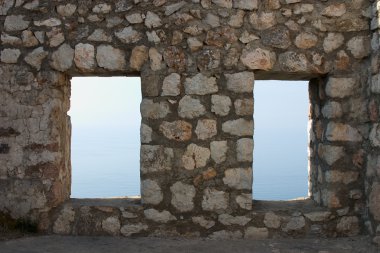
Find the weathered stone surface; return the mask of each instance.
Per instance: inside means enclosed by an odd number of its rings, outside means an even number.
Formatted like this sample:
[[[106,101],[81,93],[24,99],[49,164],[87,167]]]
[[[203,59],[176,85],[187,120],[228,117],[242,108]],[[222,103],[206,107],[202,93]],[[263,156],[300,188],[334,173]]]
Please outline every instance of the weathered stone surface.
[[[251,92],[253,91],[254,75],[252,72],[245,71],[247,72],[242,72],[234,74],[225,74],[225,75],[227,82],[227,89],[236,93]]]
[[[213,28],[218,27],[220,26],[220,22],[219,17],[211,13],[208,13],[205,19],[205,22]]]
[[[208,94],[215,93],[218,91],[218,87],[216,83],[216,78],[214,77],[208,77],[200,73],[191,78],[186,78],[185,83],[185,93],[189,95],[204,95]]]
[[[28,30],[26,30],[22,32],[21,36],[23,44],[26,47],[33,47],[38,45],[39,43],[39,42],[36,37],[35,37],[33,32]]]
[[[149,51],[150,66],[153,71],[157,71],[162,69],[163,65],[163,57],[156,48],[150,48]]]
[[[111,235],[118,235],[120,232],[121,225],[119,220],[118,217],[115,217],[111,216],[102,221],[102,229],[106,232]]]
[[[359,175],[359,173],[355,171],[344,171],[330,170],[325,172],[325,178],[326,182],[331,183],[339,183],[348,184],[354,182],[358,179]]]
[[[142,33],[139,32],[133,29],[134,28],[129,26],[119,31],[115,32],[115,36],[121,41],[126,44],[135,43],[141,40],[142,38]]]
[[[336,98],[343,98],[352,95],[355,91],[354,87],[355,89],[356,82],[354,78],[336,78],[330,77],[332,78],[329,78],[327,83],[326,86],[326,94],[331,97]]]
[[[21,53],[19,49],[15,49],[5,48],[7,49],[3,49],[1,52],[0,58],[1,62],[6,63],[12,64],[13,63],[17,63],[19,56],[20,58]]]
[[[370,41],[369,37],[363,36],[359,36],[353,38],[347,42],[347,47],[348,49],[355,58],[360,59],[365,57],[369,55],[370,53]]]
[[[207,220],[207,219],[201,216],[196,216],[198,217],[192,217],[192,221],[197,224],[207,229],[209,229],[215,225],[215,222],[211,220]]]
[[[330,141],[349,141],[354,142],[361,141],[362,137],[358,130],[349,125],[340,123],[336,123],[332,122],[327,125],[326,134],[326,138]]]
[[[11,35],[5,33],[1,33],[1,41],[4,45],[8,44],[14,46],[21,45],[22,43],[21,39],[15,36],[11,36]]]
[[[340,146],[336,146],[319,144],[318,150],[318,154],[322,159],[326,161],[328,165],[332,165],[341,158],[345,155],[344,148]]]
[[[275,53],[271,52],[271,51],[259,48],[257,48],[252,50],[248,49],[244,49],[240,58],[240,60],[244,65],[250,69],[255,70],[268,70],[272,69],[274,64],[275,64],[276,58],[276,57]]]
[[[96,61],[97,59],[98,66],[112,71],[116,71],[125,69],[126,65],[126,63],[124,51],[121,50],[107,45],[101,45],[97,47]]]
[[[343,114],[341,103],[333,101],[329,101],[323,106],[322,111],[323,116],[330,119],[333,118],[338,118],[342,116]]]
[[[17,31],[24,30],[27,28],[28,28],[30,21],[24,20],[26,19],[25,16],[21,15],[9,15],[11,16],[6,16],[4,23],[4,27],[5,31]]]
[[[265,214],[264,218],[264,222],[265,226],[269,228],[278,229],[281,225],[281,217],[272,212],[269,212]]]
[[[144,19],[141,13],[134,13],[130,14],[127,14],[125,17],[129,23],[134,24],[138,24],[143,22],[144,20]]]
[[[331,216],[331,212],[329,211],[315,211],[317,212],[306,213],[304,214],[306,218],[307,218],[312,221],[316,222],[320,222],[328,220]]]
[[[271,12],[262,12],[258,14],[254,12],[249,16],[249,20],[252,25],[254,29],[261,30],[265,30],[272,27],[276,24],[276,20],[275,13]]]
[[[334,4],[330,5],[323,10],[321,14],[324,16],[331,17],[339,17],[346,13],[346,5],[343,3],[336,3],[338,4]]]
[[[185,118],[191,119],[194,118],[204,115],[206,112],[206,110],[204,106],[199,99],[192,98],[191,96],[186,95],[180,100],[178,108],[178,113],[180,117]]]
[[[155,13],[150,11],[148,11],[146,15],[145,22],[145,26],[149,28],[156,28],[161,26],[162,24],[160,17]]]
[[[168,103],[166,101],[162,102],[155,102],[151,99],[143,99],[141,103],[140,109],[142,117],[146,118],[157,119],[163,118],[167,116],[170,112],[170,108]]]
[[[137,234],[144,231],[148,230],[148,225],[142,223],[139,223],[135,224],[129,224],[122,226],[120,231],[122,235],[128,237],[134,234]]]
[[[71,232],[71,225],[73,221],[74,223],[75,213],[72,207],[68,206],[65,206],[60,213],[59,217],[57,219],[54,223],[53,228],[53,232],[57,234],[67,235],[68,234]]]
[[[236,115],[243,116],[249,116],[253,115],[253,110],[254,106],[253,99],[236,99],[234,103],[235,111]]]
[[[236,149],[237,161],[242,162],[252,162],[253,160],[253,140],[250,138],[242,138],[244,139],[239,139],[236,144]]]
[[[163,199],[163,194],[159,185],[156,181],[150,179],[146,179],[146,180],[141,181],[141,194],[142,202],[145,204],[149,204],[158,205]]]
[[[166,48],[163,55],[164,57],[164,59],[169,68],[170,68],[178,72],[182,72],[186,69],[187,59],[186,61],[186,56],[182,49],[172,46],[167,48]]]
[[[160,171],[171,170],[172,159],[174,158],[174,154],[172,149],[170,148],[166,148],[162,146],[158,145],[141,145],[140,157],[141,167],[141,172],[145,174],[148,173],[156,172]]]
[[[258,240],[267,239],[269,235],[269,232],[267,228],[265,228],[251,227],[253,226],[246,228],[244,238],[247,239],[251,239]]]
[[[355,216],[349,216],[347,217],[342,217],[338,222],[337,226],[337,230],[338,232],[349,236],[353,236],[358,235],[360,231],[359,222],[358,218]]]
[[[294,217],[290,219],[290,221],[281,229],[285,232],[294,232],[298,231],[303,230],[306,224],[304,217],[300,216],[301,217]]]
[[[290,52],[283,53],[279,55],[279,57],[278,61],[280,64],[281,69],[288,72],[307,72],[308,70],[308,61],[305,55],[306,54],[299,53],[292,51],[288,51]]]
[[[37,26],[38,26],[55,27],[61,25],[62,23],[60,19],[56,18],[47,18],[49,19],[34,21],[34,25]]]
[[[239,207],[243,209],[250,210],[252,209],[252,194],[243,193],[237,196],[236,196],[235,200]]]
[[[190,144],[189,146],[188,144],[186,151],[182,157],[182,163],[185,169],[190,170],[192,170],[206,166],[211,154],[209,149],[204,147],[199,146],[195,144]]]
[[[344,42],[344,38],[343,34],[339,33],[328,33],[327,37],[324,39],[323,44],[324,51],[327,53],[329,53],[337,49],[342,46]]]
[[[164,78],[163,83],[162,91],[161,96],[178,96],[180,93],[181,79],[180,75],[176,73],[172,73]]]
[[[24,61],[37,70],[40,70],[43,60],[47,57],[48,53],[49,52],[44,51],[43,47],[40,47],[35,49],[25,57]]]
[[[177,182],[171,186],[170,189],[172,196],[171,203],[178,211],[183,212],[188,212],[194,209],[194,199],[196,192],[196,190],[194,186],[182,183],[183,182]]]
[[[380,221],[380,212],[379,214],[380,207],[380,183],[376,182],[375,182],[372,187],[371,192],[369,196],[369,209],[373,217],[376,221]]]
[[[228,151],[227,141],[212,141],[210,144],[211,158],[217,163],[221,163],[225,161],[226,159],[227,149]]]
[[[77,8],[77,6],[69,3],[65,5],[61,5],[57,6],[57,11],[59,15],[66,17],[72,16],[75,12]]]
[[[130,59],[130,67],[135,70],[139,71],[142,67],[144,63],[148,60],[148,48],[145,46],[137,46],[133,48]]]
[[[232,105],[231,99],[227,96],[221,95],[212,95],[211,99],[212,107],[211,106],[211,111],[218,115],[223,116],[225,116],[229,114],[231,105]]]
[[[199,119],[195,130],[196,136],[197,134],[198,139],[203,140],[205,140],[211,138],[217,134],[217,123],[215,120],[207,119],[201,119],[200,121]]]
[[[0,15],[7,15],[7,14],[9,10],[14,4],[14,0],[4,0],[0,2]]]
[[[263,33],[261,38],[264,45],[268,45],[275,48],[285,49],[289,47],[292,43],[291,43],[289,30],[284,27],[280,26],[270,29],[269,29],[264,33]],[[296,40],[296,44],[298,47],[297,42],[297,38]]]
[[[218,212],[227,209],[228,205],[229,197],[227,193],[222,191],[219,191],[215,189],[211,188],[205,188],[202,203],[202,209],[208,211],[214,211]]]
[[[167,223],[174,220],[177,220],[175,216],[173,216],[170,212],[165,210],[161,212],[155,209],[146,209],[145,211],[144,209],[144,214],[147,219],[152,220],[159,223]]]
[[[244,22],[245,11],[239,10],[236,14],[231,16],[230,21],[229,19],[228,24],[232,27],[234,27],[239,28],[243,26]]]
[[[252,136],[253,134],[253,121],[251,120],[247,120],[240,118],[242,119],[232,120],[228,121],[222,124],[222,128],[223,132],[228,133],[232,135],[241,136]]]
[[[51,67],[59,71],[65,71],[72,67],[74,56],[74,49],[73,49],[67,44],[63,44],[52,54],[51,61],[50,63]]]
[[[112,6],[108,4],[104,3],[102,3],[95,5],[92,9],[92,11],[95,13],[100,13],[104,14],[108,13],[112,10]]]
[[[152,128],[145,124],[141,124],[140,131],[140,137],[141,143],[148,143],[152,141],[152,132],[153,132]]]
[[[167,138],[172,140],[181,141],[186,141],[191,139],[192,133],[192,125],[185,121],[179,120],[177,121],[171,122],[163,121],[160,126],[160,132]]]
[[[86,44],[80,43],[75,46],[74,60],[75,64],[80,70],[85,71],[90,71],[94,69],[96,65],[95,60],[95,49],[93,45],[89,44]]]
[[[303,32],[305,33],[301,33],[296,37],[295,41],[295,45],[299,48],[304,49],[308,49],[314,47],[317,43],[318,41],[318,37],[315,35],[311,33],[307,33]]]
[[[252,174],[252,168],[235,168],[231,169],[227,169],[225,172],[225,177],[223,178],[223,182],[227,185],[232,188],[239,189],[245,189],[250,190],[252,187],[252,179],[253,181]]]
[[[94,31],[88,38],[89,41],[106,42],[110,42],[112,40],[111,36],[110,36],[102,29],[95,29]]]

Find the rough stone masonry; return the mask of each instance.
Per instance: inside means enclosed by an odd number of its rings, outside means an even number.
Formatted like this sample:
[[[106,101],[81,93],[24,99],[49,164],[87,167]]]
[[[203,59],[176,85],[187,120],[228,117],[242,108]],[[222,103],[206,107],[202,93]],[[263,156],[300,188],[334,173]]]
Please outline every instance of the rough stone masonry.
[[[36,224],[41,232],[80,235],[137,235],[224,238],[330,237],[371,234],[374,242],[380,244],[380,127],[379,18],[380,0],[181,0],[109,0],[0,0],[0,212],[10,220],[23,220]],[[70,200],[71,169],[70,154],[71,125],[67,112],[70,106],[70,79],[74,76],[140,76],[142,80],[141,125],[141,199]],[[255,79],[310,80],[309,199],[279,203],[252,201],[253,103],[253,83]]]

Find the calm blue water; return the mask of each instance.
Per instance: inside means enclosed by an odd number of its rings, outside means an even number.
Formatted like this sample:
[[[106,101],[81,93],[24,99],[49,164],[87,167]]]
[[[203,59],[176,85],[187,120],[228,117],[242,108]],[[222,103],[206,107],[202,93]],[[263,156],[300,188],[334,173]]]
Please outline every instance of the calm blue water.
[[[121,93],[132,93],[136,94],[136,90],[132,91],[123,85],[114,88],[115,95],[109,94],[109,83],[105,90],[91,94],[87,100],[84,94],[88,95],[88,87],[72,85],[72,108],[71,112],[73,129],[72,140],[72,198],[90,198],[140,195],[139,154],[140,145],[139,134],[139,103],[141,98],[124,100],[119,99],[115,102],[112,97],[117,96]],[[307,130],[308,98],[307,85],[293,82],[255,82],[255,122],[254,173],[253,194],[255,199],[279,200],[290,199],[307,195]],[[102,102],[102,110],[96,111],[100,101],[105,101],[105,96],[111,98],[110,104],[117,102],[118,111],[117,116],[110,113],[113,107],[105,108]],[[93,119],[88,114],[85,109],[85,105],[95,111]],[[129,122],[131,113],[136,118],[136,122]],[[91,88],[95,89],[97,85],[91,84]],[[86,117],[85,123],[80,121]],[[98,86],[104,88],[103,83]],[[120,87],[127,90],[120,91]],[[111,115],[114,120],[109,120]]]

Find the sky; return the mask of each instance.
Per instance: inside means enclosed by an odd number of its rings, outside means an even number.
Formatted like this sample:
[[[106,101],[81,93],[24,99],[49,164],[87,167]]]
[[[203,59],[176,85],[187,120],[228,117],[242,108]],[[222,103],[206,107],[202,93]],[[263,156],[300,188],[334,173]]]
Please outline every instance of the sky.
[[[73,131],[72,138],[72,197],[106,197],[132,195],[140,195],[139,164],[139,131],[141,119],[139,107],[141,100],[141,89],[140,78],[112,77],[77,77],[72,79],[71,106],[69,113],[71,117]],[[254,174],[253,195],[255,199],[279,200],[290,199],[307,195],[307,148],[308,96],[308,86],[307,82],[256,81],[254,90],[255,108],[254,162],[253,167]]]

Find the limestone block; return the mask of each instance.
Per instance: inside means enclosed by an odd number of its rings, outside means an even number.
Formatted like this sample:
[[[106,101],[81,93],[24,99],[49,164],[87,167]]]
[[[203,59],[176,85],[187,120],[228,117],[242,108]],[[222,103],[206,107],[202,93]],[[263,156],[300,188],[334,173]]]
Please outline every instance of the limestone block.
[[[358,36],[353,38],[347,42],[347,48],[355,58],[360,59],[361,59],[369,55],[371,50],[370,47],[370,38],[366,36]]]
[[[275,14],[274,12],[263,12],[258,14],[255,12],[254,12],[249,16],[249,20],[252,25],[254,29],[259,30],[265,30],[272,27],[277,24]]]
[[[330,77],[326,85],[326,94],[331,97],[334,98],[343,98],[352,95],[353,93],[354,95],[356,82],[354,78],[338,78]]]
[[[327,127],[326,132],[326,138],[330,141],[343,141],[354,142],[358,142],[362,140],[362,137],[358,130],[349,125],[341,123],[338,123],[330,122]]]
[[[120,231],[122,235],[127,237],[132,235],[135,234],[142,233],[140,232],[148,230],[148,226],[146,224],[140,223],[136,223],[138,224],[129,224],[122,226]]]
[[[326,38],[324,39],[323,44],[324,51],[327,53],[330,53],[335,50],[342,46],[344,42],[344,37],[342,33],[328,33]]]
[[[280,53],[278,61],[280,64],[281,69],[288,72],[307,72],[308,70],[308,66],[309,64],[305,54],[300,53],[292,51],[291,51],[283,53],[281,55]]]
[[[268,70],[272,69],[276,61],[276,57],[275,53],[268,50],[263,49],[259,48],[253,49],[248,49],[244,48],[240,60],[244,65],[250,69],[255,70]]]
[[[261,35],[261,39],[264,46],[265,45],[270,46],[275,48],[286,49],[292,44],[290,37],[290,35],[289,30],[282,26],[278,26],[280,27],[275,27],[267,30]],[[296,42],[297,44],[297,39]]]
[[[353,236],[358,235],[360,231],[359,220],[356,216],[350,216],[346,217],[342,217],[338,222],[337,226],[337,230],[338,232],[348,236]]]
[[[254,75],[252,72],[244,71],[246,72],[241,72],[233,74],[225,74],[225,75],[227,82],[227,89],[236,93],[253,92]]]
[[[112,10],[112,6],[108,4],[104,3],[100,3],[100,4],[95,5],[92,10],[95,13],[100,13],[104,14],[108,13]]]
[[[192,217],[192,219],[193,223],[197,224],[204,228],[209,229],[215,225],[215,222],[213,220],[209,220],[205,218],[202,216],[195,216],[197,217]]]
[[[212,141],[210,144],[211,158],[217,163],[221,163],[225,161],[226,159],[227,149],[228,151],[227,141]]]
[[[242,116],[249,116],[253,115],[253,110],[254,106],[253,99],[236,99],[234,102],[235,112],[237,115]]]
[[[161,96],[178,96],[180,93],[181,82],[181,78],[179,74],[175,73],[172,73],[164,78],[163,83]]]
[[[74,49],[73,49],[67,44],[62,44],[56,51],[52,53],[51,61],[50,63],[51,67],[59,71],[65,71],[72,67],[74,56]]]
[[[182,157],[182,163],[184,168],[188,170],[192,170],[206,166],[207,163],[210,157],[210,150],[207,148],[199,146],[195,144],[192,144],[188,145],[186,150],[183,156]]]
[[[172,162],[173,157],[174,159],[174,154],[173,149],[164,147],[160,145],[141,145],[140,157],[141,167],[141,171],[143,174],[162,171],[171,170]]]
[[[231,169],[227,169],[225,172],[225,177],[223,178],[223,182],[227,185],[232,188],[239,189],[244,189],[251,190],[252,188],[252,179],[253,181],[252,174],[252,168],[235,168]]]
[[[331,216],[331,212],[327,211],[315,211],[317,212],[313,212],[304,214],[305,216],[305,217],[314,222],[320,222],[327,221]]]
[[[227,8],[231,9],[232,7],[232,0],[212,0],[212,4],[213,3],[219,6],[220,7]]]
[[[147,219],[152,220],[158,223],[167,223],[171,221],[177,220],[175,216],[173,216],[170,212],[165,210],[161,212],[155,209],[146,209],[145,211],[144,209],[144,214]]]
[[[253,122],[252,120],[248,120],[242,118],[235,120],[231,120],[226,122],[222,124],[222,128],[223,132],[228,133],[232,135],[241,136],[252,136],[253,134]]]
[[[187,95],[180,100],[178,108],[178,113],[180,117],[185,118],[191,119],[194,118],[204,115],[206,112],[206,110],[204,106],[199,99],[193,98],[191,96]]]
[[[227,96],[221,95],[212,95],[211,100],[212,105],[211,110],[211,111],[220,116],[225,116],[229,114],[231,105],[232,105],[231,99]]]
[[[141,194],[142,202],[145,204],[149,204],[158,205],[163,199],[163,194],[160,187],[156,181],[150,179],[146,179],[141,182]]]
[[[344,148],[340,146],[336,146],[319,144],[318,149],[318,155],[327,162],[328,165],[332,165],[341,158],[345,155]]]
[[[212,211],[219,212],[224,210],[227,209],[228,205],[229,199],[228,193],[211,188],[205,188],[202,203],[202,209],[206,211]]]
[[[48,52],[44,51],[43,47],[40,47],[35,49],[25,57],[24,61],[37,70],[40,70],[42,62],[47,56],[48,54]]]
[[[318,42],[318,37],[315,35],[311,33],[309,33],[303,32],[298,35],[295,40],[295,44],[298,48],[303,49],[309,49],[313,47],[315,47]]]
[[[160,18],[156,13],[149,11],[148,11],[146,15],[145,22],[145,26],[149,28],[156,28],[161,26],[162,24],[162,22]]]
[[[163,57],[156,48],[150,48],[149,51],[150,66],[153,71],[157,71],[162,69],[163,65]]]
[[[134,13],[130,14],[127,14],[125,17],[128,22],[132,24],[138,24],[143,22],[144,20],[144,18],[141,13]]]
[[[323,116],[330,119],[335,118],[340,118],[343,114],[341,103],[333,101],[329,101],[323,106],[322,111]]]
[[[380,221],[380,183],[376,182],[372,185],[370,196],[369,194],[369,209],[373,217],[376,221]]]
[[[180,2],[165,6],[165,15],[168,16],[176,12],[186,5],[186,2],[184,1],[180,1]]]
[[[1,62],[10,64],[17,63],[19,56],[20,58],[21,53],[19,49],[15,49],[5,48],[7,49],[3,49],[0,54],[0,58]]]
[[[114,236],[119,235],[121,226],[120,222],[118,217],[114,216],[111,216],[102,221],[102,229],[109,234]]]
[[[195,132],[199,140],[205,140],[211,138],[217,134],[217,124],[216,120],[206,119],[201,119],[200,121],[199,119],[196,127]]]
[[[69,4],[71,3],[65,5],[61,5],[57,6],[57,11],[59,15],[66,17],[72,16],[75,12],[77,8],[77,6],[73,4]]]
[[[4,0],[0,2],[0,15],[7,15],[7,14],[9,10],[14,4],[14,0]]]
[[[218,87],[216,83],[216,78],[214,77],[208,77],[204,75],[200,73],[191,78],[186,78],[185,83],[185,93],[188,95],[204,95],[208,94],[215,93],[218,91]]]
[[[73,208],[69,206],[65,206],[60,213],[60,214],[57,219],[54,223],[53,228],[53,232],[56,234],[61,234],[66,235],[70,233],[71,231],[71,225],[74,221],[75,216],[75,212]]]
[[[253,160],[253,146],[254,144],[253,139],[249,138],[238,139],[236,146],[237,160],[237,161],[242,162],[252,162]]]
[[[140,137],[141,143],[150,143],[152,140],[152,134],[153,130],[149,126],[145,124],[141,124],[140,131]]]
[[[243,193],[237,196],[236,196],[235,200],[239,207],[243,209],[250,210],[252,209],[252,194]]]
[[[168,102],[165,101],[161,102],[155,102],[151,99],[143,99],[141,103],[140,109],[142,117],[146,118],[155,119],[165,118],[170,112],[170,108]]]
[[[96,65],[95,60],[95,49],[93,45],[89,44],[86,44],[80,43],[75,46],[74,60],[75,64],[80,70],[85,71],[90,71],[94,69]]]
[[[305,227],[306,223],[304,217],[300,216],[298,217],[292,217],[288,223],[285,226],[282,230],[285,232],[296,232],[301,230]]]
[[[331,183],[339,183],[348,184],[354,182],[356,182],[359,176],[359,173],[355,171],[344,171],[330,170],[325,172],[325,176],[326,182]]]
[[[143,65],[148,59],[148,52],[149,52],[147,47],[142,45],[143,46],[137,46],[132,49],[132,51],[130,59],[130,67],[135,70],[140,71]]]
[[[233,7],[238,9],[247,10],[253,10],[258,9],[258,0],[233,0]]]
[[[276,215],[276,214],[272,212],[269,212],[265,214],[264,219],[264,223],[266,227],[271,228],[278,229],[281,225],[281,221],[282,221],[281,217]]]
[[[336,3],[338,4],[333,4],[328,6],[323,10],[321,14],[324,16],[331,17],[339,17],[346,13],[346,5],[343,3]]]
[[[108,45],[101,45],[97,47],[96,61],[97,59],[98,66],[106,69],[111,71],[124,70],[126,67],[126,62],[125,55],[124,51],[113,47]]]
[[[4,26],[5,31],[19,31],[24,30],[27,28],[28,28],[30,21],[25,20],[25,16],[23,15],[10,15],[5,17]]]
[[[177,182],[171,186],[170,189],[172,196],[171,203],[178,211],[183,212],[187,212],[193,210],[194,206],[194,204],[193,200],[195,196],[196,192],[196,190],[194,186],[182,183],[183,182]]]
[[[171,140],[182,141],[186,141],[191,139],[192,133],[192,125],[189,123],[185,121],[179,120],[171,122],[163,121],[160,126],[160,132],[167,138]]]

